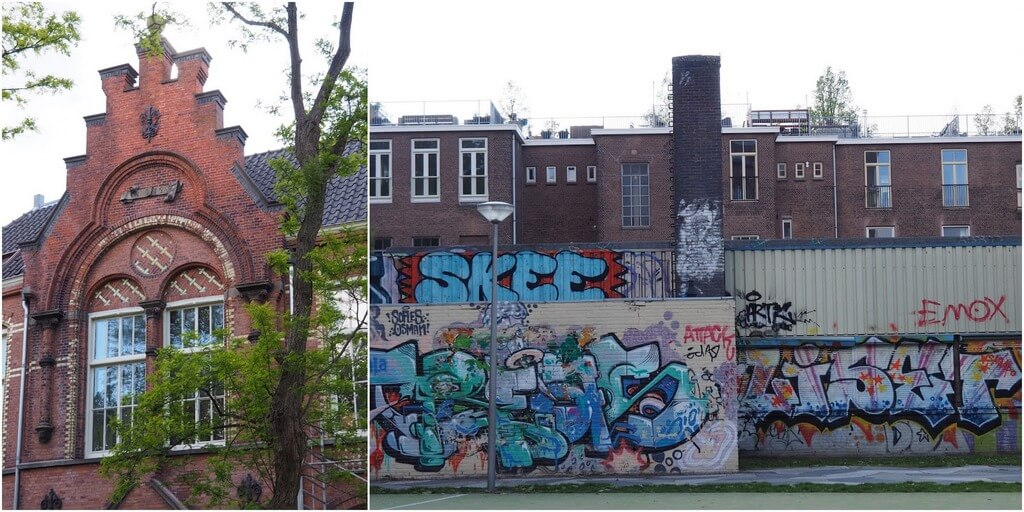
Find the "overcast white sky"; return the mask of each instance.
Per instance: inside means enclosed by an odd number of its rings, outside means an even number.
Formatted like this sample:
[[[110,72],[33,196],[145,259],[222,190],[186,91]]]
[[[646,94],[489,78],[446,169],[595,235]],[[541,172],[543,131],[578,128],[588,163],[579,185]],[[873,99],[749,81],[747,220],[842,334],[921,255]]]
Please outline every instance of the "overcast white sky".
[[[48,72],[70,77],[76,82],[73,90],[54,96],[32,97],[25,112],[37,119],[40,132],[24,134],[2,145],[3,184],[0,188],[0,223],[6,224],[32,208],[33,194],[43,193],[48,201],[57,200],[66,188],[66,171],[63,158],[85,154],[85,116],[103,112],[106,105],[97,70],[126,63],[138,69],[133,35],[126,31],[114,29],[113,18],[116,14],[132,15],[151,8],[152,1],[118,2],[96,2],[50,1],[44,3],[49,10],[76,10],[82,19],[80,30],[82,40],[69,57],[49,55],[32,59],[24,64],[40,74]],[[263,43],[250,45],[248,54],[227,47],[227,41],[239,33],[234,25],[209,26],[205,2],[175,1],[172,8],[187,15],[192,27],[184,30],[171,26],[164,33],[178,52],[204,46],[212,57],[205,91],[219,89],[228,101],[224,115],[224,126],[241,125],[248,135],[245,152],[251,154],[282,147],[272,134],[285,120],[256,107],[257,101],[274,102],[286,89],[287,47],[282,43]],[[299,11],[308,15],[300,23],[300,34],[310,42],[303,47],[303,71],[310,74],[327,66],[311,44],[317,35],[337,42],[337,31],[330,24],[341,17],[342,1],[300,2]],[[365,28],[371,25],[365,5],[356,4],[353,21],[353,52],[348,64],[367,68],[367,40]],[[2,108],[2,121],[8,126],[23,114],[5,103]]]

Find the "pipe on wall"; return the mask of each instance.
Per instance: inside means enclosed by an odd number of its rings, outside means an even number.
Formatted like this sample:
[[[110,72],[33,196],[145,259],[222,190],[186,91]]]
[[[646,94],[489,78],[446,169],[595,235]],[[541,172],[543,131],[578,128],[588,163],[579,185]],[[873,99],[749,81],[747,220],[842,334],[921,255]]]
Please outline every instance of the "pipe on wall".
[[[23,429],[24,417],[24,405],[26,388],[27,368],[27,346],[29,315],[29,302],[31,294],[29,290],[23,288],[22,293],[23,316],[22,329],[23,337],[22,350],[21,373],[17,424],[16,445],[15,474],[13,497],[13,510],[18,510],[20,506],[20,468],[22,461]]]
[[[837,189],[837,174],[836,151],[836,142],[833,142],[832,148],[833,180],[833,197],[834,219],[834,237],[838,239],[838,212]]]

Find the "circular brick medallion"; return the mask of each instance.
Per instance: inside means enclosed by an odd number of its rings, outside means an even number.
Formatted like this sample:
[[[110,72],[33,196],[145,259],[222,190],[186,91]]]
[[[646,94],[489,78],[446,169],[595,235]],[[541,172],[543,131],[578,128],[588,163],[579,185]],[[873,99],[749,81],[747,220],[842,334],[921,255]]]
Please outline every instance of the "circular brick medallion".
[[[167,234],[161,231],[150,231],[141,235],[136,241],[131,250],[130,265],[133,271],[142,276],[153,276],[158,275],[166,271],[174,261],[175,251],[175,245],[173,239]]]

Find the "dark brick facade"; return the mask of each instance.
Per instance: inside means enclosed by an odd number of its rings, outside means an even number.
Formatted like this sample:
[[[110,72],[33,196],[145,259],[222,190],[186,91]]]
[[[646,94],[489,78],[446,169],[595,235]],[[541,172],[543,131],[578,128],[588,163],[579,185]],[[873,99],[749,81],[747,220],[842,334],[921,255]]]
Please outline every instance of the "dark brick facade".
[[[598,187],[604,185],[603,181],[589,182],[587,178],[587,166],[596,166],[594,144],[563,144],[525,145],[521,164],[517,165],[517,184],[518,223],[525,228],[518,232],[517,242],[526,244],[558,242],[563,243],[595,242],[599,240],[598,225]],[[556,167],[556,182],[548,183],[546,179],[546,168]],[[535,168],[536,178],[533,183],[527,182],[526,168]],[[570,183],[567,178],[569,166],[576,168],[575,182]],[[555,211],[572,211],[577,213],[570,215],[551,216]]]

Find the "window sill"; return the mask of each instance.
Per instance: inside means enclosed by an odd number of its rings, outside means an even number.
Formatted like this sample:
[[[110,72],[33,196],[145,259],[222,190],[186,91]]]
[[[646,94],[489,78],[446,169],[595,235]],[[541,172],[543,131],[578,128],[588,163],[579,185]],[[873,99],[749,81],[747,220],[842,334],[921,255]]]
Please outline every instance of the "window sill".
[[[423,198],[424,197],[417,198],[415,197],[411,198],[410,202],[415,203],[440,203],[441,200],[439,196],[435,197]]]
[[[824,179],[824,177],[823,176],[820,176],[816,177],[811,178],[816,181],[823,181]]]
[[[373,198],[371,197],[368,201],[369,204],[391,204],[392,202],[392,198],[390,197]]]
[[[474,205],[488,201],[488,197],[484,196],[460,196],[459,201],[460,205]]]
[[[759,199],[732,199],[729,201],[733,202],[738,203],[755,203],[759,201]]]

